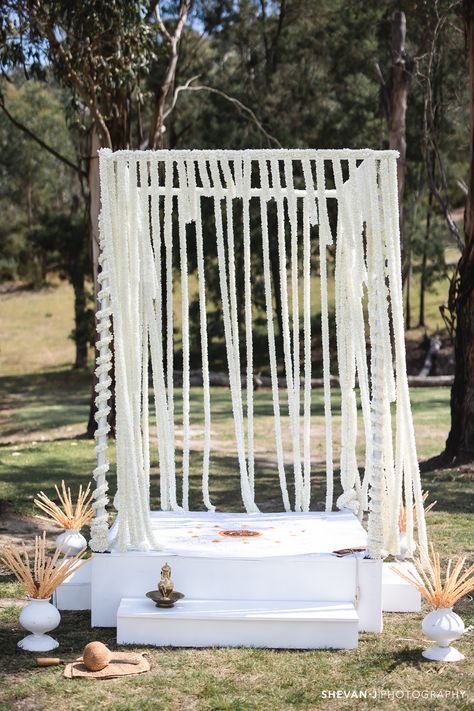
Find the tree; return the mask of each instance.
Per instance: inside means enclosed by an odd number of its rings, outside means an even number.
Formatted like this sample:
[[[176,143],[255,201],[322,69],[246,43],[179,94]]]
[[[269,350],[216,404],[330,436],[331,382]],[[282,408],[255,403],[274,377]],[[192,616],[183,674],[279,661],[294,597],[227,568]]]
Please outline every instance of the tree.
[[[5,38],[3,60],[22,64],[30,72],[42,74],[45,54],[59,83],[70,90],[74,100],[81,105],[85,117],[92,127],[92,159],[89,165],[89,184],[97,188],[97,164],[94,153],[99,146],[117,149],[140,146],[143,141],[143,127],[142,120],[145,82],[155,70],[161,78],[156,87],[153,113],[150,121],[148,147],[155,148],[162,135],[164,110],[176,72],[179,43],[192,0],[180,0],[176,9],[179,17],[173,29],[168,29],[160,14],[158,1],[150,4],[121,0],[71,3],[66,0],[14,0],[4,3],[3,22]],[[97,270],[98,237],[97,232],[98,197],[95,193],[90,199],[94,277]],[[173,7],[169,8],[169,18],[173,17]]]
[[[87,241],[83,238],[87,231],[87,226],[84,219],[84,214],[79,211],[71,211],[66,213],[56,212],[46,213],[39,216],[36,227],[29,231],[27,240],[32,253],[38,253],[45,261],[48,271],[54,271],[64,278],[68,279],[74,289],[74,329],[71,336],[76,345],[75,368],[83,368],[87,367],[88,345],[94,342],[93,311],[88,305],[88,294],[86,288],[86,276],[90,276],[90,257]]]
[[[142,147],[144,139],[143,119],[146,114],[145,99],[153,99],[154,108],[149,113],[148,147],[153,148],[162,140],[165,112],[177,71],[180,41],[191,6],[191,0],[181,0],[167,4],[167,17],[162,19],[159,0],[149,3],[124,0],[98,0],[82,3],[72,3],[67,0],[6,0],[0,10],[0,37],[3,41],[0,57],[3,67],[22,66],[27,76],[44,77],[47,63],[60,85],[70,91],[73,105],[83,117],[91,138],[87,175],[94,290],[97,295],[99,190],[97,148],[104,147],[115,149]],[[95,428],[93,413],[94,386],[93,382],[88,430],[90,435]],[[156,76],[153,95],[146,91],[146,83]]]
[[[342,1],[315,3],[311,0],[281,0],[277,2],[213,0],[207,3],[203,19],[212,54],[203,80],[220,92],[201,93],[199,105],[194,104],[196,85],[181,93],[170,125],[180,137],[179,145],[230,148],[269,147],[281,145],[287,147],[356,147],[378,144],[381,139],[383,122],[377,114],[377,91],[369,76],[377,49],[377,38],[373,30],[385,11],[358,0],[348,5]],[[272,250],[270,259],[275,297],[275,315],[281,340],[281,307],[278,250]],[[270,231],[274,234],[276,220],[270,205]],[[258,122],[242,111],[241,105],[251,109]],[[228,96],[239,101],[239,106],[229,100]]]
[[[387,121],[388,139],[389,148],[398,151],[397,170],[400,230],[402,245],[402,282],[405,282],[410,266],[410,260],[404,237],[404,199],[406,176],[406,156],[407,152],[406,133],[406,119],[408,95],[416,65],[413,59],[406,50],[406,17],[403,11],[397,10],[392,15],[390,24],[391,36],[391,41],[390,45],[392,62],[390,68],[389,79],[386,83],[378,64],[376,65],[377,75],[381,85],[382,100]]]
[[[64,96],[57,86],[35,81],[26,81],[15,75],[3,88],[1,97],[3,112],[0,116],[0,197],[4,218],[2,228],[5,237],[0,248],[0,257],[8,260],[3,269],[3,278],[22,279],[29,281],[38,288],[45,284],[49,272],[58,271],[72,282],[75,293],[75,326],[72,336],[76,346],[75,367],[85,367],[87,363],[87,347],[90,340],[90,310],[87,305],[86,277],[90,277],[90,263],[83,201],[71,131],[65,119]],[[60,224],[51,218],[57,214]],[[48,145],[51,150],[45,151],[44,145]],[[21,129],[28,126],[28,133]],[[57,154],[63,159],[58,161]]]
[[[382,67],[392,67],[386,81],[394,97],[390,107],[392,146],[404,148],[404,130],[407,144],[403,215],[407,244],[422,267],[422,293],[444,268],[439,251],[447,241],[438,237],[448,214],[441,204],[459,204],[461,193],[455,182],[464,175],[466,163],[462,129],[463,119],[459,67],[460,42],[452,0],[433,0],[432,4],[415,0],[368,2],[364,0],[320,0],[206,0],[141,3],[122,0],[89,0],[81,4],[60,0],[7,0],[0,10],[0,58],[9,77],[14,66],[20,66],[29,77],[45,79],[45,67],[71,98],[69,111],[91,139],[76,167],[86,176],[86,194],[90,204],[91,241],[96,265],[99,198],[97,147],[242,148],[281,145],[288,147],[387,147],[387,122],[380,114],[373,65],[378,58]],[[207,283],[218,305],[219,286],[211,262]],[[212,230],[205,230],[206,250],[212,263]],[[278,303],[278,260],[274,260],[274,279]],[[417,72],[411,77],[410,57],[416,58]],[[410,29],[405,45],[403,12]],[[436,156],[434,170],[428,170],[428,156]],[[395,28],[393,49],[388,41],[392,24]],[[432,68],[430,42],[438,53]],[[410,103],[405,105],[410,80]],[[257,222],[254,235],[258,243],[259,227]],[[215,311],[216,330],[221,312]],[[259,284],[255,282],[256,310]],[[275,303],[276,318],[281,312]]]
[[[464,231],[464,250],[458,264],[456,278],[453,279],[450,297],[452,313],[455,319],[455,377],[451,393],[451,428],[446,444],[444,456],[451,461],[474,459],[474,0],[464,0],[463,5],[469,72],[470,102],[470,168],[468,190],[465,212]]]

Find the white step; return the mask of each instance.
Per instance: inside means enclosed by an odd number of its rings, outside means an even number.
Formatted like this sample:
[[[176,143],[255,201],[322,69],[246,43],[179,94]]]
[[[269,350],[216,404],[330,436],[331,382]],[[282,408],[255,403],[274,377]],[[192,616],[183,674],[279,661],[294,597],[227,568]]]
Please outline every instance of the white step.
[[[408,571],[417,576],[416,570],[413,564],[409,561],[399,562],[383,563],[382,572],[382,610],[385,612],[419,612],[421,608],[421,595],[416,589],[396,573],[393,567]]]
[[[378,560],[363,560],[352,557],[338,558],[327,554],[255,559],[226,559],[164,554],[159,552],[145,553],[134,552],[123,553],[95,554],[92,563],[92,575],[91,622],[93,627],[115,627],[117,612],[121,599],[145,597],[146,592],[157,588],[161,568],[167,561],[172,569],[172,577],[176,590],[183,592],[187,599],[206,599],[248,601],[268,600],[272,601],[285,600],[294,602],[307,600],[341,602],[358,599],[359,630],[369,632],[380,632],[382,628],[381,595],[381,580],[382,562]]]
[[[152,601],[146,598],[122,598],[117,614],[117,643],[182,647],[242,646],[272,648],[317,649],[321,648],[352,649],[357,648],[359,617],[352,602],[274,601],[210,600],[182,599],[171,609],[157,608]]]

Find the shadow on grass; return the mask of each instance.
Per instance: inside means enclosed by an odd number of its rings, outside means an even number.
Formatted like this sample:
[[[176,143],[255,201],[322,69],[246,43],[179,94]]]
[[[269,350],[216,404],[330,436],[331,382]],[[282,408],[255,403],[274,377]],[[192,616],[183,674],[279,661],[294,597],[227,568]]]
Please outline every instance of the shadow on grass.
[[[88,414],[91,379],[91,375],[88,371],[65,370],[56,370],[40,373],[0,377],[0,390],[3,394],[0,403],[0,416],[7,417],[7,422],[2,424],[1,433],[4,439],[19,433],[30,433],[83,423],[86,428]]]
[[[26,513],[33,511],[33,498],[40,489],[55,497],[54,486],[63,478],[74,488],[90,479],[94,464],[92,443],[80,441],[72,448],[65,442],[41,443],[34,447],[22,447],[20,457],[6,459],[2,455],[2,449],[7,455],[10,448],[0,448],[1,481],[0,497],[16,510]],[[236,454],[216,454],[211,457],[209,482],[211,500],[218,510],[244,511],[241,494],[239,461]],[[257,504],[262,511],[284,511],[276,463],[272,457],[267,458],[257,457],[255,461],[255,492]],[[205,510],[202,495],[202,452],[190,452],[190,510]],[[314,465],[312,472],[312,487],[311,510],[324,510],[326,475],[323,469]],[[158,509],[160,504],[159,493],[159,467],[154,459],[151,464],[150,492],[152,509]],[[112,444],[110,451],[112,462],[108,476],[109,494],[112,501],[116,488],[114,457],[114,448]],[[177,496],[180,503],[182,494],[181,451],[176,459],[177,477]],[[287,465],[286,470],[290,503],[294,504],[293,468]],[[339,494],[338,473],[335,470],[336,498]]]
[[[411,667],[419,667],[424,661],[421,656],[421,652],[424,648],[421,643],[420,646],[416,648],[410,647],[408,645],[401,649],[395,650],[390,649],[384,656],[386,657],[386,661],[385,672],[389,674],[400,670],[401,666],[408,665]],[[381,654],[380,649],[377,654]]]
[[[438,470],[424,471],[422,475],[422,484],[424,491],[429,490],[429,501],[437,501],[435,512],[441,511],[474,514],[474,483],[473,468],[467,471],[451,470]]]
[[[33,495],[40,489],[53,493],[55,484],[63,478],[72,482],[89,480],[94,466],[93,442],[77,438],[77,425],[87,425],[91,373],[63,369],[31,374],[0,378],[0,386],[3,396],[0,406],[0,415],[4,415],[2,433],[4,441],[13,436],[21,446],[21,454],[12,458],[11,446],[0,446],[1,473],[0,496],[30,508]],[[242,510],[239,467],[235,446],[231,396],[228,388],[213,387],[211,391],[212,421],[220,426],[218,436],[226,439],[224,452],[212,452],[210,484],[213,503],[219,508],[230,510]],[[473,513],[474,487],[473,466],[423,472],[423,487],[430,490],[430,500],[438,499],[437,511]],[[282,510],[282,502],[275,457],[256,459],[256,498],[261,510]],[[432,427],[432,420],[446,416],[449,393],[441,388],[412,392],[412,405],[419,424]],[[191,452],[190,507],[198,510],[203,508],[201,490],[202,452]],[[274,413],[271,390],[261,389],[254,393],[254,420],[271,422]],[[325,474],[322,467],[315,466],[312,475],[313,485],[312,508],[321,510],[324,505]],[[203,425],[203,394],[201,388],[191,388],[191,421],[193,428]],[[322,428],[324,421],[323,391],[314,389],[312,395],[311,415]],[[159,501],[158,468],[155,460],[152,469],[152,504],[157,507]],[[175,394],[176,424],[181,427],[182,393],[177,387]],[[287,394],[282,389],[280,401],[282,419],[288,417]],[[340,409],[340,393],[333,389],[333,414],[337,419]],[[22,434],[32,439],[36,433],[47,433],[48,441],[22,442]],[[114,466],[109,477],[111,496],[115,490]],[[56,428],[75,427],[70,438]],[[293,479],[291,467],[287,466],[288,483]],[[178,450],[176,465],[180,472],[181,454]],[[290,501],[294,500],[293,486],[289,483]],[[113,459],[114,445],[111,441],[110,453]],[[76,447],[69,446],[75,438]],[[178,476],[178,490],[182,486]],[[155,412],[153,403],[149,412]],[[155,419],[151,413],[152,428]]]
[[[0,379],[0,390],[3,394],[0,403],[0,414],[9,419],[1,426],[1,433],[4,439],[15,435],[53,429],[59,427],[83,424],[85,430],[88,414],[91,380],[91,373],[84,371],[62,370],[22,375],[6,376]],[[232,406],[230,389],[221,387],[212,387],[211,391],[212,403],[212,417],[215,422],[232,418]],[[256,418],[273,417],[273,408],[272,395],[270,389],[260,389],[255,393],[254,414]],[[202,388],[192,388],[190,398],[193,424],[204,422]],[[312,417],[324,417],[323,394],[321,390],[314,390],[311,411]],[[175,389],[176,424],[182,424],[179,414],[182,409],[182,393],[180,388]],[[281,390],[281,417],[288,417],[288,406],[286,390]],[[340,402],[339,391],[333,391],[333,408],[335,415],[339,412]],[[150,389],[151,420],[153,420],[153,393]]]
[[[210,494],[211,500],[218,510],[235,511],[244,511],[241,494],[239,462],[237,456],[221,455],[214,456],[211,462],[210,477]],[[282,495],[279,484],[276,461],[271,458],[255,457],[255,496],[256,502],[261,511],[283,511]],[[201,475],[193,472],[198,472],[202,461],[202,453],[191,453],[190,463],[191,469],[190,482],[190,509],[195,510],[204,510],[201,487]],[[313,466],[311,477],[312,488],[311,505],[312,510],[320,510],[324,509],[325,493],[325,472]],[[157,483],[159,479],[156,468],[154,468],[151,487],[152,497],[152,507],[158,506],[159,501]],[[286,470],[290,503],[294,504],[294,489],[292,468],[287,465]],[[181,488],[181,477],[177,478],[178,502]],[[178,470],[181,463],[177,461]],[[336,496],[340,494],[337,490]]]

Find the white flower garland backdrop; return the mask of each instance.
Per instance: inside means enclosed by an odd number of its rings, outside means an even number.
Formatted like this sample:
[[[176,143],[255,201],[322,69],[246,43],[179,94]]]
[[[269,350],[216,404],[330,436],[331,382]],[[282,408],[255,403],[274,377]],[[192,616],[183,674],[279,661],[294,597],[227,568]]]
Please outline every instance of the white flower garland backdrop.
[[[425,523],[406,372],[400,261],[395,151],[295,150],[113,152],[100,150],[101,198],[101,268],[98,318],[99,345],[97,405],[95,518],[91,538],[92,550],[103,551],[108,548],[107,493],[107,418],[110,393],[111,321],[113,317],[116,408],[117,492],[114,503],[118,511],[117,544],[121,550],[159,548],[150,527],[150,465],[148,375],[151,364],[156,421],[161,507],[165,510],[189,510],[190,424],[190,350],[188,266],[189,224],[193,222],[196,247],[204,410],[202,489],[204,505],[214,511],[209,492],[209,468],[211,449],[211,413],[202,204],[207,197],[213,201],[218,273],[242,498],[246,512],[258,512],[255,500],[253,309],[250,210],[251,199],[259,205],[261,224],[260,240],[274,419],[276,462],[284,509],[291,511],[285,456],[291,455],[294,485],[294,511],[309,511],[311,494],[311,264],[312,242],[319,242],[327,493],[326,511],[333,510],[333,438],[327,247],[335,246],[335,299],[337,362],[341,399],[341,440],[340,465],[342,493],[335,505],[368,517],[368,551],[372,558],[399,551],[398,516],[403,495],[406,504],[409,547],[413,546],[413,503],[416,509],[419,541],[426,545]],[[277,250],[280,278],[284,360],[292,452],[284,451],[275,336],[270,250]],[[177,331],[182,343],[182,468],[176,472],[175,415],[173,364]],[[243,240],[244,338],[240,344],[235,253],[237,240]],[[181,322],[174,324],[173,242],[179,243]],[[357,463],[357,391],[362,411],[365,449],[364,476]],[[337,229],[333,237],[326,201],[337,200]],[[268,209],[272,200],[277,222],[276,234],[270,234]],[[163,315],[161,255],[165,254],[166,300]],[[177,474],[182,478],[182,501],[177,501]],[[234,229],[234,216],[240,210],[242,228]],[[177,219],[178,239],[173,241],[173,217]],[[395,425],[392,421],[391,403],[395,403]]]

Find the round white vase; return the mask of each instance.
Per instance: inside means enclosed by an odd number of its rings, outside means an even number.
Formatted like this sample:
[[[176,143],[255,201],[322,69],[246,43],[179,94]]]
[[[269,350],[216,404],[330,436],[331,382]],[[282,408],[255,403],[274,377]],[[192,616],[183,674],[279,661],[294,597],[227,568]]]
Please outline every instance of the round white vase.
[[[425,658],[433,661],[454,662],[463,660],[464,656],[456,649],[450,646],[452,642],[463,635],[465,628],[463,621],[451,608],[441,608],[432,610],[424,619],[422,625],[422,629],[426,636],[437,643],[422,653]]]
[[[66,557],[73,557],[79,553],[85,548],[87,547],[87,542],[84,536],[80,532],[79,530],[67,529],[57,536],[56,541],[57,546]]]
[[[58,648],[59,644],[56,640],[46,633],[56,628],[60,621],[60,614],[56,607],[50,603],[50,599],[37,599],[31,598],[29,603],[24,607],[20,614],[19,620],[21,625],[28,631],[32,633],[18,642],[18,646],[25,651],[38,652],[46,652]]]

